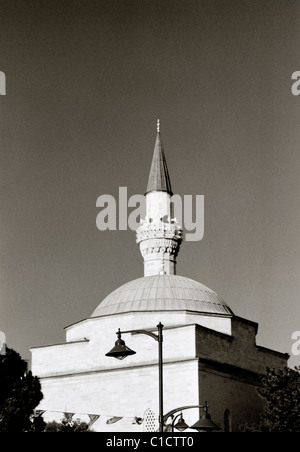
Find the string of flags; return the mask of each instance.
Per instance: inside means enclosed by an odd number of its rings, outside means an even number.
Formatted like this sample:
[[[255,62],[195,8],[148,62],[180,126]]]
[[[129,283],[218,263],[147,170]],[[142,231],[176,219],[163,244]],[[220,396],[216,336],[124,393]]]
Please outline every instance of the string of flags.
[[[75,414],[80,415],[87,415],[89,418],[88,428],[92,428],[90,427],[102,416],[99,414],[79,413],[66,412],[50,410],[34,410],[33,418],[36,418],[41,416],[45,413],[59,413],[63,414],[64,419],[66,419],[67,423],[71,424],[73,421],[73,417]],[[113,424],[119,421],[125,417],[122,416],[111,416],[113,417],[109,417],[106,421],[106,424]],[[140,417],[136,416],[133,417],[127,418],[132,420],[132,424],[136,424],[140,425],[143,423],[144,419]],[[107,415],[106,415],[101,415],[105,417],[107,417]]]

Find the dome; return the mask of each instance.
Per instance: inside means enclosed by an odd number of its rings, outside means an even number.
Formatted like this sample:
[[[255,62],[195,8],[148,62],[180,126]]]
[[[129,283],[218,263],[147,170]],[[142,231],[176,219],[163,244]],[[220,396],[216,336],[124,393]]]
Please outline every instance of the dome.
[[[182,276],[165,274],[152,276],[142,277],[129,282],[121,286],[103,299],[93,313],[92,317],[103,316],[130,312],[165,311],[191,311],[201,313],[207,313],[215,315],[233,315],[233,313],[227,305],[217,294],[207,287],[200,283],[188,278]]]

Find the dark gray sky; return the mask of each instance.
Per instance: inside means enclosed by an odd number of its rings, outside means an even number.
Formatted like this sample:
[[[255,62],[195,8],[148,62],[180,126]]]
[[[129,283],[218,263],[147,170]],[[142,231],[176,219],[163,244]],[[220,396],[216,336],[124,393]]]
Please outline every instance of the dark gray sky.
[[[292,332],[300,329],[300,212],[300,98],[291,94],[291,74],[299,69],[300,5],[298,1],[165,0],[29,1],[1,0],[0,29],[0,69],[7,77],[7,96],[0,96],[0,184],[0,329],[6,333],[8,344],[29,360],[29,347],[64,341],[64,327],[89,316],[105,296],[123,283],[143,275],[142,259],[132,231],[100,232],[96,227],[96,199],[102,194],[118,195],[119,186],[127,186],[129,196],[145,191],[154,147],[157,117],[161,118],[161,129],[173,191],[180,194],[203,194],[205,198],[205,234],[202,241],[183,243],[178,259],[177,273],[201,282],[220,294],[236,314],[259,323],[258,344],[290,353]],[[300,364],[300,357],[292,357],[290,365]]]

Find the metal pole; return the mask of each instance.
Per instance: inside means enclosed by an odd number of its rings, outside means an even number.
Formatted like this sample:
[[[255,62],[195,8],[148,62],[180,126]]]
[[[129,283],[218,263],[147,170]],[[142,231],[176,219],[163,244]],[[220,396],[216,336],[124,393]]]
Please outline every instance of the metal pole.
[[[175,422],[179,416],[181,416],[182,413],[178,413],[180,414],[176,415],[172,421],[171,427],[171,431],[174,432],[174,428]]]
[[[163,412],[163,352],[162,350],[163,336],[162,332],[163,326],[161,322],[157,325],[158,331],[158,340],[159,370],[159,432],[163,432],[164,419]]]

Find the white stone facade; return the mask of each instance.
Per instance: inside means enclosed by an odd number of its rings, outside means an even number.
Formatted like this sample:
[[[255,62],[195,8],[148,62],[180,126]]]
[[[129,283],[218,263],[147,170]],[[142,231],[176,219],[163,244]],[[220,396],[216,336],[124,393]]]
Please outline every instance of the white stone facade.
[[[155,326],[161,321],[168,323],[166,313],[155,313],[155,315],[129,314],[99,318],[88,319],[67,328],[67,343],[32,349],[32,373],[40,377],[44,398],[38,408],[47,412],[47,419],[51,418],[51,413],[68,412],[92,414],[100,414],[101,418],[120,416],[129,421],[122,426],[123,430],[143,431],[144,426],[131,424],[133,417],[143,418],[145,412],[149,407],[158,415],[158,343],[149,336],[126,334],[122,336],[126,344],[137,353],[121,361],[105,356],[115,342],[117,329],[125,330],[134,329],[149,329],[149,322],[154,325],[153,332],[157,331]],[[195,349],[196,345],[193,326],[181,326],[174,328],[163,328],[164,386],[165,410],[170,410],[177,404],[198,404],[197,375],[198,362],[195,358]],[[109,425],[101,423],[99,419],[93,428],[100,428],[105,431],[119,431],[120,423]],[[169,315],[172,323],[176,321],[175,317],[184,320],[184,314]],[[185,390],[178,390],[177,381],[185,385]]]
[[[249,379],[235,370],[236,376],[231,368],[221,369],[225,363],[235,369],[240,368],[255,373],[256,370],[262,371],[265,365],[281,366],[285,358],[279,354],[255,346],[255,333],[253,325],[227,316],[202,315],[184,312],[156,312],[148,313],[121,314],[87,319],[66,328],[66,343],[32,349],[32,374],[40,376],[44,398],[37,409],[46,410],[45,419],[57,418],[58,413],[71,412],[83,419],[86,414],[99,414],[100,418],[92,427],[96,431],[143,431],[146,425],[133,423],[135,417],[142,418],[149,407],[158,415],[158,343],[149,336],[141,335],[123,334],[122,339],[137,353],[121,361],[104,356],[114,345],[117,330],[150,329],[155,333],[157,323],[162,322],[165,326],[163,332],[164,414],[176,407],[201,404],[207,400],[211,405],[210,413],[222,428],[224,409],[230,406],[236,413],[245,402],[248,407],[244,412],[250,413],[258,407],[255,392],[255,386]],[[184,416],[192,423],[199,418],[199,410],[189,410]],[[237,401],[235,397],[230,396],[235,390],[244,395],[244,400]],[[106,421],[115,416],[121,417],[121,421],[106,425]],[[214,365],[203,364],[207,359],[213,361]],[[235,424],[237,429],[241,420],[240,416]],[[233,326],[235,336],[231,335]]]

